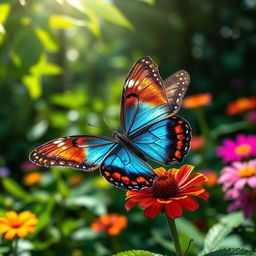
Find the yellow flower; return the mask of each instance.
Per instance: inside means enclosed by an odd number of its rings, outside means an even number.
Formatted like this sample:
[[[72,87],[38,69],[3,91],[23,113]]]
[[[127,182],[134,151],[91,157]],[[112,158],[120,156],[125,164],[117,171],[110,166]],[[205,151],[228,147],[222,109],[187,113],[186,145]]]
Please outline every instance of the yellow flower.
[[[31,186],[32,185],[36,184],[40,182],[43,176],[43,174],[39,172],[34,172],[30,173],[25,177],[23,181],[25,185]]]
[[[35,225],[37,224],[38,220],[35,215],[29,211],[24,211],[19,214],[18,214],[14,211],[9,211],[4,215],[7,217],[1,217],[0,220],[0,234],[4,234],[5,232],[5,238],[9,240],[11,240],[16,236],[20,237],[21,238],[28,236],[27,235],[35,230]]]

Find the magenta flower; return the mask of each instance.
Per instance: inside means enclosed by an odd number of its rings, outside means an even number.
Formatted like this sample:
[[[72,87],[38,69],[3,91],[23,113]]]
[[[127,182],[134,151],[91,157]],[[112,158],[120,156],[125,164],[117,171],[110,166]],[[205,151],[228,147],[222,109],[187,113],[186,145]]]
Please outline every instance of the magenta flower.
[[[225,140],[224,141],[223,145],[217,148],[217,154],[218,156],[223,158],[224,162],[239,161],[247,157],[256,156],[256,136],[251,135],[251,136],[240,134],[241,135],[237,135],[236,140],[227,139]]]
[[[253,213],[256,213],[256,203],[255,205],[256,197],[256,190],[236,190],[232,189],[234,190],[230,190],[226,193],[225,198],[227,200],[234,200],[228,207],[228,212],[232,212],[238,209],[242,209],[245,218],[249,218]]]
[[[244,162],[233,162],[231,166],[224,167],[222,171],[221,170],[221,175],[218,180],[218,183],[222,183],[223,185],[223,190],[225,191],[230,188],[232,187],[232,189],[239,190],[243,189],[245,185],[247,185],[253,188],[256,188],[256,160],[250,160],[252,161]]]

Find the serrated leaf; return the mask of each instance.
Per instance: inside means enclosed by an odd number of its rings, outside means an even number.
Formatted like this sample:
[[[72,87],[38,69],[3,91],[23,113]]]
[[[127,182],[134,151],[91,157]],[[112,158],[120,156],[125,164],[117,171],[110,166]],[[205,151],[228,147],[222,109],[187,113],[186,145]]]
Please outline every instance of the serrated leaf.
[[[227,249],[222,249],[209,253],[202,255],[205,256],[255,256],[256,254],[255,252],[249,251],[245,249],[235,248],[225,248]]]
[[[115,256],[164,256],[160,254],[156,254],[148,251],[140,250],[130,250],[128,251],[120,252],[116,254],[112,255]]]
[[[220,219],[219,223],[215,224],[208,232],[205,239],[204,243],[204,247],[202,251],[199,255],[203,255],[207,253],[211,252],[216,249],[219,244],[234,228],[239,226],[244,220],[243,214],[240,212],[236,212],[227,215],[224,217]]]

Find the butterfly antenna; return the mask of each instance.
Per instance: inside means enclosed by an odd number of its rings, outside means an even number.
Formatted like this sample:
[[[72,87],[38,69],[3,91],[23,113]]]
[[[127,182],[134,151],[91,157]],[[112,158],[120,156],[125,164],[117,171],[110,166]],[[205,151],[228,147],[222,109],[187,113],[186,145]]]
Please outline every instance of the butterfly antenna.
[[[113,130],[109,124],[103,116],[102,118],[103,120],[112,132],[113,132]]]

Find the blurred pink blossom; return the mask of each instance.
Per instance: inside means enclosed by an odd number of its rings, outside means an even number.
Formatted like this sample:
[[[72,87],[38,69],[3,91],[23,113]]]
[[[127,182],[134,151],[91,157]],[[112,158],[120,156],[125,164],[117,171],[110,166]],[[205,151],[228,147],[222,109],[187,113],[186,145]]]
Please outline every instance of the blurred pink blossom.
[[[218,180],[218,183],[222,183],[223,185],[223,190],[226,191],[230,188],[237,190],[241,190],[242,189],[247,185],[253,188],[256,188],[256,160],[250,160],[252,161],[244,162],[233,162],[231,166],[226,166],[221,172],[221,174]]]
[[[232,212],[238,209],[242,209],[245,218],[249,218],[254,212],[255,215],[256,211],[256,203],[255,205],[256,197],[256,190],[238,190],[232,189],[234,190],[230,190],[226,193],[225,198],[227,200],[234,200],[228,207],[228,212]]]
[[[25,172],[28,171],[33,171],[39,168],[38,167],[38,166],[33,163],[29,161],[26,161],[22,163],[21,166],[21,170]]]

